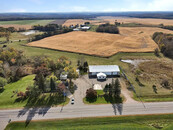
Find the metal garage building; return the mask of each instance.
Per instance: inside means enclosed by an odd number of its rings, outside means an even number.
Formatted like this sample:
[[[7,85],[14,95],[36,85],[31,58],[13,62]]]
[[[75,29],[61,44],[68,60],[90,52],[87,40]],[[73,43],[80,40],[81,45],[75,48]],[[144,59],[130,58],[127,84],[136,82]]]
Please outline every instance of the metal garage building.
[[[96,77],[96,75],[98,79],[104,79],[108,76],[119,76],[120,75],[120,71],[119,66],[115,65],[90,65],[89,68],[89,76],[92,77]]]

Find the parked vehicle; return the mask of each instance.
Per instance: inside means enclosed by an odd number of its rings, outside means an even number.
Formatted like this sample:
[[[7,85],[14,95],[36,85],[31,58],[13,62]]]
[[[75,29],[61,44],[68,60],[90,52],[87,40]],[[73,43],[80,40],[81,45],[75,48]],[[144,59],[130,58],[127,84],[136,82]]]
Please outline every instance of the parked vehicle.
[[[71,104],[74,104],[74,98],[71,99]]]

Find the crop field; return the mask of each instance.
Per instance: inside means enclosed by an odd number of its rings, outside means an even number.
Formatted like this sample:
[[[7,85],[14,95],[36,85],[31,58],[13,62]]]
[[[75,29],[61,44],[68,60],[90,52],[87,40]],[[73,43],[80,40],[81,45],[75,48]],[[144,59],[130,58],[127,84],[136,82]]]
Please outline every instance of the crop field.
[[[58,50],[80,53],[91,55],[106,57],[109,57],[119,52],[153,52],[156,47],[157,49],[157,44],[152,40],[151,36],[152,36],[154,32],[158,32],[173,33],[172,31],[170,31],[158,28],[140,27],[132,28],[124,27],[120,27],[120,34],[97,33],[95,32],[72,32],[64,34],[52,36],[38,41],[32,42],[27,45],[31,46],[40,47]]]
[[[137,23],[151,25],[157,25],[161,24],[168,25],[173,25],[173,20],[163,19],[159,19],[143,18],[136,18],[120,17],[110,17],[104,16],[106,17],[97,17],[96,20],[100,20],[105,22],[102,23],[110,22],[108,23],[113,24],[115,23],[115,20],[117,20],[117,22],[124,23]]]
[[[3,27],[8,28],[9,27],[13,27],[17,29],[21,28],[30,29],[32,29],[30,28],[34,25],[39,25],[37,24],[44,25],[45,25],[55,20],[19,20],[17,21],[0,21],[0,26]]]
[[[91,20],[75,19],[70,19],[66,21],[63,25],[70,26],[70,25],[83,24],[86,22],[90,22],[93,25],[98,25],[107,23],[114,24],[115,22],[116,19],[118,21],[116,22],[125,23],[136,23],[148,25],[157,25],[161,24],[168,25],[173,25],[173,20],[163,19],[158,19],[144,18],[146,19],[142,18],[136,18],[120,17],[114,17],[108,16],[104,16],[102,17],[98,17],[95,19]]]
[[[79,24],[80,25],[85,23],[86,22],[90,22],[90,24],[94,25],[98,25],[106,22],[103,20],[98,19],[100,20],[91,20],[77,19],[70,19],[66,21],[63,25],[68,26],[72,25],[76,25]]]

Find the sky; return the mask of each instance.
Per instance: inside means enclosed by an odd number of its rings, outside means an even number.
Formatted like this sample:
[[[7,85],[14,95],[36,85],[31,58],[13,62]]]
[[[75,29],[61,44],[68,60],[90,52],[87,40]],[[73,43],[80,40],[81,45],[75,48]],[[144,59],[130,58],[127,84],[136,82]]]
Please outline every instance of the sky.
[[[173,0],[0,0],[0,6],[1,4],[0,13],[13,12],[114,12],[133,11],[173,11]]]

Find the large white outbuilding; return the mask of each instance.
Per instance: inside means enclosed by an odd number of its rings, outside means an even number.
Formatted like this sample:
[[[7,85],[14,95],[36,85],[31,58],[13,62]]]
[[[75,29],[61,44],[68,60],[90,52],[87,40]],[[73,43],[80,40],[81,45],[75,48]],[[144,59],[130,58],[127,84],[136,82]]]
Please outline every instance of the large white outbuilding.
[[[120,74],[120,70],[118,65],[90,65],[89,68],[89,76],[92,77],[97,77],[99,79],[106,79],[106,77],[113,76],[119,76]]]

